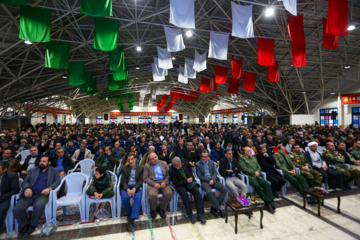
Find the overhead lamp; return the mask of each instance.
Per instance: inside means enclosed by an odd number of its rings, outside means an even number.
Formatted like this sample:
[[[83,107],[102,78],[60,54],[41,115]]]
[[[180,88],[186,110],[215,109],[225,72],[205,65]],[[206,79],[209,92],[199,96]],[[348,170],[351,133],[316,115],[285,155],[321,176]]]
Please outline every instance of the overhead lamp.
[[[304,94],[307,92],[303,91],[300,93]]]
[[[191,30],[187,30],[186,33],[187,38],[188,37],[192,37],[193,34]]]
[[[347,27],[349,28],[346,30],[351,31],[355,30],[356,26],[355,28],[355,25],[351,25]]]
[[[352,67],[350,65],[346,63],[345,67],[343,68],[347,69],[350,69]]]
[[[26,40],[23,42],[28,45],[32,45],[34,43],[30,42],[32,41]]]
[[[172,56],[172,60],[175,60],[177,58],[173,57]]]
[[[140,46],[137,46],[136,49],[136,51],[140,52],[142,49]]]
[[[63,75],[62,78],[66,79],[68,77],[65,75]]]
[[[141,67],[136,67],[137,70],[141,69],[139,68]]]
[[[335,93],[332,89],[331,95],[335,95]]]
[[[275,11],[273,7],[267,7],[265,11],[265,15],[266,17],[270,17],[274,15]]]
[[[139,79],[137,76],[136,79]]]

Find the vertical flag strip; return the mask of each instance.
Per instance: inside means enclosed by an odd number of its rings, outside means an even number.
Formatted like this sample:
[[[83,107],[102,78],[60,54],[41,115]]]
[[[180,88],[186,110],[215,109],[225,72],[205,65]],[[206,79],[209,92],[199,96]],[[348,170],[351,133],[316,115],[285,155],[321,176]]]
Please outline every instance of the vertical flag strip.
[[[256,73],[255,73],[244,71],[244,76],[243,89],[247,91],[254,91],[255,87],[256,77]]]
[[[241,78],[243,77],[242,70],[242,58],[241,58],[238,60],[233,57],[235,56],[232,56],[232,76],[235,78]]]
[[[328,13],[327,30],[326,32],[335,36],[339,36],[348,35],[348,20],[347,16],[348,4],[348,0],[329,0],[328,3]]]
[[[226,82],[227,78],[228,69],[227,67],[223,67],[216,65],[215,80],[216,84],[224,84]]]
[[[276,83],[274,82],[279,82],[279,77],[278,66],[278,62],[276,62],[274,66],[267,66],[267,81],[269,82]]]
[[[272,66],[275,64],[274,47],[274,39],[268,39],[258,38],[258,63],[259,65],[268,66]]]
[[[338,47],[338,36],[333,35],[326,32],[327,24],[327,19],[325,18],[323,18],[323,47],[327,49],[337,49]]]

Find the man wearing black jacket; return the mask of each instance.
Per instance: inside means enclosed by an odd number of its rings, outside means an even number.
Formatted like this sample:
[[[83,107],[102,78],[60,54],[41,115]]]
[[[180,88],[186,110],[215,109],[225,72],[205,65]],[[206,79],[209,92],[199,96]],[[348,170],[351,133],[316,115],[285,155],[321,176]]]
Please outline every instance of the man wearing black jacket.
[[[61,147],[60,147],[56,149],[56,155],[51,161],[51,166],[58,169],[59,171],[59,175],[60,179],[63,179],[66,175],[68,171],[74,168],[74,164],[71,158],[67,157],[64,153],[64,149]]]
[[[187,216],[192,223],[196,223],[196,220],[201,221],[202,225],[206,223],[204,216],[204,207],[202,198],[199,189],[192,172],[188,167],[188,165],[182,163],[179,157],[174,157],[172,161],[172,165],[169,170],[170,178],[174,185],[176,190],[181,197],[184,204],[186,210]],[[189,192],[193,195],[197,210],[197,219],[193,216],[192,211],[191,203],[188,196],[187,192]]]
[[[19,176],[23,179],[25,179],[27,173],[31,168],[39,166],[40,158],[41,160],[41,155],[38,154],[38,148],[34,146],[33,145],[30,149],[30,155],[26,157],[24,163],[21,168],[20,171],[21,175]]]
[[[257,157],[257,160],[263,172],[264,171],[267,175],[267,180],[271,182],[271,187],[274,197],[279,198],[279,196],[276,191],[280,191],[280,190],[286,182],[286,181],[278,172],[275,168],[276,164],[276,162],[267,152],[266,146],[264,145],[260,145],[259,148],[259,153]]]
[[[8,162],[0,162],[0,229],[7,215],[7,212],[10,207],[10,204],[11,196],[18,193],[20,188],[19,187],[19,182],[17,174],[12,172],[7,171],[9,164]]]

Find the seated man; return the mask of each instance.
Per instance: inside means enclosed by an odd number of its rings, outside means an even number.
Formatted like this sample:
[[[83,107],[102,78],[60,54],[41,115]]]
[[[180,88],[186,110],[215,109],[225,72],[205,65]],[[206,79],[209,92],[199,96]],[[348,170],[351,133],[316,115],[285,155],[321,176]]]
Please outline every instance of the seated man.
[[[243,147],[244,154],[239,160],[239,164],[241,168],[243,173],[248,176],[250,184],[255,190],[260,197],[265,203],[264,209],[268,211],[273,214],[275,211],[275,207],[271,204],[274,200],[270,185],[266,180],[264,180],[260,173],[261,173],[261,169],[257,161],[256,157],[253,156],[251,147]]]
[[[244,156],[245,152],[245,147],[249,147],[252,153],[252,157],[253,156],[257,157],[258,152],[256,148],[254,147],[251,139],[249,138],[247,139],[246,140],[246,146],[242,148],[242,153]]]
[[[291,160],[292,160],[296,167],[300,169],[300,173],[307,181],[309,186],[312,187],[321,187],[321,185],[323,177],[320,172],[317,171],[312,169],[305,156],[300,149],[300,147],[298,144],[294,144],[292,149],[292,153],[290,154],[289,155]]]
[[[97,199],[101,199],[110,198],[114,196],[113,185],[113,183],[111,175],[106,175],[106,168],[102,166],[100,166],[96,168],[95,173],[87,191],[86,192],[87,195],[95,197]]]
[[[16,152],[16,153],[20,153],[21,151],[28,150],[30,149],[30,145],[28,143],[26,139],[21,139],[20,144],[17,149]]]
[[[48,201],[49,194],[51,190],[57,188],[60,183],[59,173],[58,169],[51,167],[51,162],[48,156],[43,156],[40,160],[39,167],[31,168],[22,184],[22,193],[20,194],[20,198],[18,202],[15,206],[13,210],[14,216],[18,223],[20,231],[19,230],[18,238],[30,236],[34,231],[37,225],[39,220],[45,209],[45,206]],[[34,206],[33,207],[32,215],[30,219],[29,218],[26,211],[30,206]]]
[[[345,186],[350,189],[350,185],[349,185],[352,180],[357,179],[360,177],[360,171],[355,169],[356,168],[348,167],[344,167],[343,163],[345,163],[345,157],[340,154],[339,153],[339,152],[335,150],[335,146],[333,142],[330,141],[325,143],[326,150],[324,151],[322,156],[329,165],[331,165],[335,166],[336,170],[337,170],[342,173]]]
[[[325,184],[326,188],[331,188],[333,189],[340,188],[344,190],[348,189],[344,186],[342,174],[338,171],[332,168],[328,168],[328,167],[325,161],[322,157],[320,153],[317,151],[318,143],[314,141],[313,141],[308,144],[309,150],[305,152],[305,156],[311,167],[315,170],[321,173],[323,177],[322,182]]]
[[[17,174],[12,172],[8,172],[7,170],[9,166],[8,162],[1,161],[0,164],[0,228],[1,228],[7,215],[7,212],[10,207],[10,202],[12,195],[14,195],[18,193],[20,189],[19,186],[19,182]]]
[[[241,169],[239,165],[238,164],[238,159],[233,158],[233,151],[230,149],[226,149],[225,152],[225,158],[224,158],[220,160],[220,165],[219,172],[222,177],[224,177],[226,186],[230,191],[235,198],[239,196],[238,189],[236,188],[239,188],[243,197],[244,194],[245,196],[248,191],[247,186],[244,182],[239,179],[238,175],[241,171]]]
[[[140,165],[144,167],[147,162],[148,164],[149,160],[149,156],[151,153],[155,153],[155,147],[153,146],[149,146],[149,151],[144,155],[143,155]]]
[[[38,148],[34,146],[33,145],[30,149],[30,155],[26,157],[24,163],[21,168],[20,171],[20,177],[23,179],[25,179],[26,175],[30,169],[34,167],[38,167],[41,157],[42,156],[38,154]]]
[[[299,193],[303,196],[304,191],[302,190],[310,188],[305,178],[300,175],[296,175],[296,167],[295,165],[290,158],[288,154],[286,154],[286,151],[284,146],[279,145],[277,148],[279,150],[273,155],[276,162],[277,167],[283,171],[284,177],[287,180],[296,188]]]
[[[172,164],[170,168],[170,178],[182,200],[186,210],[187,216],[192,223],[194,223],[197,221],[201,221],[202,225],[206,223],[204,216],[204,209],[203,200],[201,195],[199,189],[192,172],[189,168],[187,164],[183,164],[179,157],[174,157],[172,160]],[[190,192],[194,198],[196,206],[197,212],[197,219],[193,216],[191,203],[187,192]]]
[[[211,157],[210,157],[215,163],[220,164],[220,159],[224,158],[225,157],[224,153],[224,149],[221,146],[221,142],[216,142],[214,147],[211,152]]]
[[[144,182],[148,184],[148,197],[150,208],[151,218],[154,219],[156,218],[156,212],[158,211],[161,217],[161,218],[165,219],[166,217],[165,213],[173,195],[173,188],[170,184],[169,177],[169,168],[166,162],[157,160],[159,159],[156,153],[151,153],[149,156],[149,163],[145,164],[144,172],[143,177]],[[158,193],[162,193],[163,195],[159,208],[157,208]]]
[[[228,149],[232,150],[233,154],[233,156],[238,162],[238,160],[240,156],[239,151],[238,153],[237,145],[233,145],[233,142],[232,141],[228,141],[226,145],[226,146],[225,150]]]
[[[114,167],[118,162],[116,154],[112,151],[111,146],[107,146],[106,148],[105,146],[105,153],[102,154],[95,162],[95,167],[101,166],[105,167],[106,170],[113,171],[114,169]]]
[[[136,146],[132,145],[130,145],[129,148],[129,153],[128,153],[123,157],[124,163],[122,164],[127,165],[129,164],[128,160],[128,156],[131,154],[136,156],[135,157],[137,160],[140,159],[140,151],[139,153],[136,149]]]
[[[202,153],[202,159],[195,164],[197,177],[201,180],[201,187],[206,193],[208,198],[212,204],[211,211],[212,215],[218,216],[225,217],[225,214],[221,207],[228,192],[227,188],[220,183],[217,178],[217,172],[215,166],[215,162],[211,161],[208,153],[205,149]],[[212,189],[215,189],[221,192],[216,199],[214,192],[213,194]]]
[[[121,180],[120,191],[122,202],[127,214],[128,218],[127,229],[131,232],[135,232],[135,219],[138,219],[140,210],[142,194],[143,175],[144,169],[143,167],[136,164],[137,159],[135,155],[131,154],[128,157],[129,164],[123,167],[121,171]],[[130,200],[132,197],[134,201],[131,207]]]
[[[345,163],[351,165],[352,170],[353,169],[360,170],[360,159],[358,154],[352,154],[351,151],[355,151],[353,152],[359,151],[354,149],[358,148],[354,145],[360,145],[360,141],[355,141],[353,147],[349,148],[349,150],[346,150],[346,146],[345,142],[339,142],[338,147],[338,151],[345,159]],[[355,181],[355,185],[359,187],[360,185],[360,178],[356,178]]]
[[[2,157],[3,158],[2,161],[10,163],[9,164],[8,171],[17,173],[21,169],[21,165],[19,160],[15,158],[12,157],[12,150],[8,149],[6,150],[4,150]]]
[[[182,160],[185,163],[189,165],[187,166],[191,169],[194,169],[195,167],[195,163],[198,162],[197,156],[195,150],[194,151],[194,146],[192,142],[188,142],[186,145],[186,149],[182,157],[179,156]]]
[[[73,156],[76,150],[76,146],[75,148],[74,143],[72,140],[69,140],[67,146],[64,147],[64,149],[68,156],[71,157]]]
[[[117,156],[117,158],[119,161],[120,163],[124,157],[126,153],[124,148],[120,147],[120,145],[119,141],[118,141],[114,143],[114,151]]]
[[[72,158],[73,162],[76,164],[80,161],[86,159],[92,159],[92,155],[90,150],[86,148],[86,144],[82,143],[80,145],[80,149],[77,149],[73,155]]]
[[[59,170],[59,174],[61,180],[62,179],[66,176],[68,171],[74,168],[75,166],[72,160],[64,154],[64,149],[61,147],[60,147],[56,149],[56,155],[51,161],[51,166],[58,169]]]
[[[158,154],[159,160],[164,161],[170,166],[171,166],[172,162],[172,160],[175,156],[174,152],[168,150],[167,146],[166,145],[162,145],[161,147],[161,151],[159,155]]]

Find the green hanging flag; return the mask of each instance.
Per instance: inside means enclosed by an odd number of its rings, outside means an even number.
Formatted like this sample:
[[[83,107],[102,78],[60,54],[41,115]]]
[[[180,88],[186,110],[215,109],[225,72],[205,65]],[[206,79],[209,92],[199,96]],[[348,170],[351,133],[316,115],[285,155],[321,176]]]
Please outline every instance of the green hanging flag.
[[[92,78],[89,85],[87,93],[87,95],[91,96],[97,92],[97,80],[96,78]]]
[[[84,14],[90,16],[96,17],[100,17],[113,16],[112,13],[112,0],[81,0],[80,11],[81,14]]]
[[[69,49],[70,43],[66,42],[59,42],[51,41],[46,44],[46,48],[45,65],[46,68],[67,69],[68,67],[68,63]]]
[[[82,61],[78,62],[70,62],[68,65],[68,73],[69,85],[72,86],[77,86],[86,83],[85,74],[85,63]]]
[[[123,46],[120,46],[120,47],[114,50],[109,52],[110,68],[113,71],[123,71],[127,69],[124,55]]]
[[[111,51],[115,49],[116,49],[117,45],[118,29],[119,30],[120,21],[115,19],[97,18],[95,18],[95,26],[94,39],[93,48],[96,49],[106,51]]]
[[[113,76],[112,74],[108,74],[108,78],[109,90],[118,90],[119,88],[119,87],[116,81],[114,81]]]
[[[128,79],[128,71],[127,69],[123,71],[113,71],[113,76],[115,81],[119,81],[123,80]]]
[[[91,83],[93,78],[92,75],[92,71],[89,71],[85,72],[85,81],[87,81],[83,84],[79,86],[80,90],[80,92],[87,92],[89,87]]]
[[[19,38],[30,41],[35,42],[49,42],[50,40],[51,13],[51,9],[35,8],[27,6],[21,6],[20,15],[20,29]]]
[[[0,4],[13,5],[27,5],[27,0],[0,0]]]

